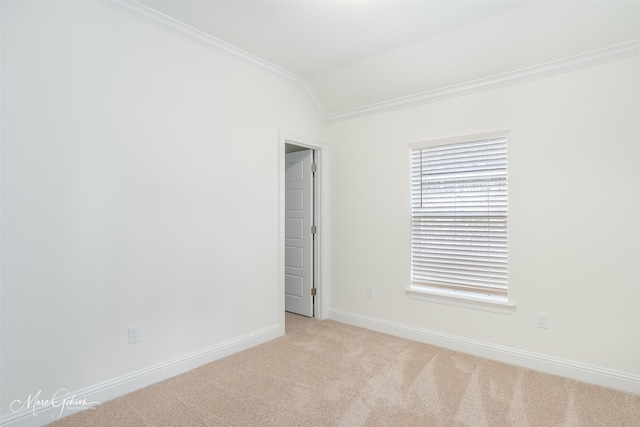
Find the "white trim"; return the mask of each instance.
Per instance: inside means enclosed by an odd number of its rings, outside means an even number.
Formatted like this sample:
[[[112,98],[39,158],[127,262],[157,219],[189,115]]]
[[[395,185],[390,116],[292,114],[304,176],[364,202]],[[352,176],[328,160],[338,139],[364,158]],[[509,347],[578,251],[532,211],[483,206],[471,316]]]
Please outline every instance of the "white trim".
[[[323,286],[321,273],[322,269],[322,253],[324,230],[321,213],[323,201],[322,196],[322,151],[325,143],[281,130],[279,134],[278,155],[279,160],[278,183],[279,192],[278,215],[279,224],[278,229],[278,298],[282,322],[284,325],[285,301],[285,279],[284,268],[285,260],[284,256],[285,236],[285,144],[291,144],[314,150],[314,160],[317,166],[314,182],[314,220],[317,230],[314,240],[314,286],[318,293],[314,301],[314,318],[323,319],[323,301],[326,301],[326,290]]]
[[[640,395],[640,375],[618,371],[522,350],[428,330],[404,324],[384,320],[336,309],[329,309],[329,318],[336,321],[412,340],[426,343],[509,364],[549,373]]]
[[[327,118],[327,112],[322,102],[315,91],[313,89],[311,85],[306,81],[303,86],[305,91],[310,98],[317,112],[322,120],[326,122]]]
[[[274,64],[192,27],[133,0],[95,0],[121,12],[203,46],[218,53],[245,61],[257,66],[303,88],[320,115],[326,122],[331,123],[448,99],[550,76],[625,58],[640,55],[640,39],[635,40],[546,63],[472,81],[372,104],[328,114],[321,101],[307,80]]]
[[[369,115],[410,107],[489,90],[558,74],[638,55],[640,54],[640,39],[550,62],[480,79],[390,100],[328,114],[325,119],[329,123],[352,119]]]
[[[276,324],[195,352],[166,361],[68,394],[75,395],[75,399],[102,403],[135,391],[147,386],[189,371],[224,357],[269,341],[283,335],[284,331],[284,324]],[[32,409],[27,408],[18,412],[0,417],[0,426],[29,427],[41,426],[55,421],[54,416],[58,416],[60,409],[52,406],[43,406],[37,408],[34,415]],[[68,411],[63,416],[70,415],[74,412]]]
[[[94,0],[116,10],[202,46],[217,53],[244,61],[257,66],[279,77],[303,88],[323,120],[326,116],[326,112],[321,102],[307,81],[303,78],[287,70],[235,46],[188,25],[134,0]]]
[[[98,2],[111,7],[125,14],[133,17],[188,40],[196,43],[220,54],[236,58],[253,64],[296,84],[304,86],[307,82],[302,78],[280,67],[261,58],[201,31],[147,6],[132,0],[95,0]]]
[[[507,137],[510,131],[507,129],[505,130],[501,130],[479,133],[447,137],[410,143],[409,146],[410,149],[417,149],[439,145],[454,144],[500,138]]]
[[[502,314],[510,315],[515,309],[515,305],[495,297],[484,297],[472,295],[463,295],[460,291],[439,289],[431,289],[416,285],[411,285],[405,291],[407,297],[411,299],[466,308]]]

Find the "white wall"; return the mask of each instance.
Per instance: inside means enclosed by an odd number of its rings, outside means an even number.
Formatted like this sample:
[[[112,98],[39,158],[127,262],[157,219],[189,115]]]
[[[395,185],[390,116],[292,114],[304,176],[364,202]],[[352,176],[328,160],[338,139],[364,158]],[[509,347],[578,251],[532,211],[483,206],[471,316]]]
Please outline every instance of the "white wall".
[[[544,360],[561,368],[584,370],[581,378],[607,383],[601,375],[609,375],[627,383],[621,387],[640,393],[640,162],[640,60],[637,56],[563,74],[452,99],[329,125],[331,183],[328,188],[330,211],[331,318],[414,337],[520,363],[527,363],[517,356],[525,354],[529,360]],[[408,299],[404,292],[410,282],[410,180],[408,143],[418,141],[509,128],[509,298],[517,307],[508,315]],[[549,314],[549,329],[536,328],[536,312]],[[365,287],[373,287],[374,299],[367,299]],[[613,381],[607,385],[621,386]]]
[[[257,67],[217,53],[101,4],[93,2],[2,2],[2,281],[1,415],[11,416],[10,403],[42,390],[41,399],[62,388],[76,391],[110,383],[144,370],[222,346],[237,349],[237,340],[251,344],[283,334],[282,296],[278,291],[279,129],[322,139],[326,129],[302,89]],[[127,344],[128,325],[141,325],[141,343]]]

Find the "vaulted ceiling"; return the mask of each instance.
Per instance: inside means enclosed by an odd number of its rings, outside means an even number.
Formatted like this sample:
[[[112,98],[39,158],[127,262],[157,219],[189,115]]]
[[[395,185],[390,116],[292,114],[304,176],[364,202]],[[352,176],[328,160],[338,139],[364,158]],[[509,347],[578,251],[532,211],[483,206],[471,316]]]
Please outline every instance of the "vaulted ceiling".
[[[275,1],[262,1],[142,0],[145,4],[222,40],[282,67],[306,79],[310,79],[360,61],[512,9],[521,5],[513,1]]]
[[[288,71],[304,80],[326,113],[330,115],[521,69],[640,38],[640,1],[553,2],[505,0],[468,1],[434,0],[345,0],[231,1],[209,0],[138,0],[142,4]]]

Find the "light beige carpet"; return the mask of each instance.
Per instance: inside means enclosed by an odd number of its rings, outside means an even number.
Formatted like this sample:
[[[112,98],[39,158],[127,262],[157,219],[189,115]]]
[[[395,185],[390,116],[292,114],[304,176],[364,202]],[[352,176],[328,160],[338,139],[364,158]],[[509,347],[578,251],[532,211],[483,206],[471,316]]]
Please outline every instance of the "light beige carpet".
[[[285,336],[103,404],[95,409],[78,413],[54,423],[54,427],[77,426],[474,426],[640,426],[640,396],[516,367],[327,320],[318,320],[287,314]]]

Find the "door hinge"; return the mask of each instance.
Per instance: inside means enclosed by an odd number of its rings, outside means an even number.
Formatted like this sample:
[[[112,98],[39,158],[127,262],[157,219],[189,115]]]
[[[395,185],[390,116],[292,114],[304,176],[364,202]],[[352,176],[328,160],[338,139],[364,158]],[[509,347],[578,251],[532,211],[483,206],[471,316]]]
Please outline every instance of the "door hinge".
[[[311,296],[316,296],[317,294],[317,289],[315,288],[311,288]]]
[[[311,172],[314,173],[317,171],[317,165],[314,163],[312,163],[311,166]]]
[[[311,225],[311,234],[316,234],[317,232],[317,228],[314,224],[312,227]]]

